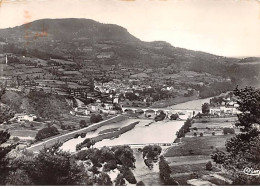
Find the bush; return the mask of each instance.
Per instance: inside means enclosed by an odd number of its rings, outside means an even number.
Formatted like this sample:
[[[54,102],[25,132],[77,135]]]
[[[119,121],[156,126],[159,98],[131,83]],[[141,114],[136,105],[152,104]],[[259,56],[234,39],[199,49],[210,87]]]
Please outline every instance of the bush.
[[[235,134],[235,130],[232,128],[223,128],[223,132],[225,135],[228,134]]]
[[[79,124],[81,128],[83,128],[87,126],[87,124],[85,120],[80,120],[80,123]]]
[[[197,135],[197,133],[192,134],[196,137]]]
[[[180,117],[179,116],[176,112],[176,114],[172,114],[170,117],[171,120],[176,120]]]
[[[117,164],[116,160],[111,160],[107,162],[104,166],[103,171],[107,172],[108,171],[113,170],[117,168]]]
[[[211,161],[208,161],[206,164],[206,170],[207,170],[211,171],[212,169],[212,165]]]
[[[197,131],[198,130],[197,127],[194,127],[193,130]]]
[[[20,138],[18,137],[13,137],[13,141],[16,142],[20,141]]]
[[[76,134],[75,133],[74,138],[78,138],[80,135],[81,134]]]
[[[137,186],[145,186],[144,182],[143,181],[139,181],[136,185]]]
[[[116,178],[115,181],[115,186],[124,186],[125,184],[125,182],[123,174],[119,173]]]
[[[132,171],[127,167],[122,167],[120,171],[123,175],[126,180],[131,184],[136,184],[137,182],[135,177]]]
[[[86,137],[86,133],[82,133],[80,134],[81,138],[82,138]]]
[[[59,134],[59,132],[57,128],[55,127],[46,127],[48,128],[44,128],[38,131],[38,133],[36,135],[35,139],[38,141],[43,139],[49,137]]]
[[[215,136],[215,132],[212,132],[212,136]]]
[[[200,137],[203,137],[203,133],[200,133]]]
[[[97,123],[102,120],[102,117],[99,113],[98,115],[92,114],[90,117],[90,122],[93,123]]]

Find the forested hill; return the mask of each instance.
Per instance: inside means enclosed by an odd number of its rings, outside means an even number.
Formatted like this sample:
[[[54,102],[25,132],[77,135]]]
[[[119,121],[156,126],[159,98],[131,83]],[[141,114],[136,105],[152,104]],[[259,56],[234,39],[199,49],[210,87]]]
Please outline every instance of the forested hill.
[[[229,58],[215,55],[203,52],[189,50],[175,47],[168,43],[162,41],[148,42],[144,42],[130,34],[126,29],[118,25],[104,24],[88,19],[80,19],[72,18],[70,19],[45,19],[34,21],[30,23],[12,28],[4,29],[0,30],[0,41],[4,43],[2,52],[8,52],[29,55],[44,59],[54,58],[67,59],[71,59],[83,62],[83,60],[92,61],[98,63],[105,61],[96,57],[110,57],[105,59],[106,64],[111,65],[121,64],[130,67],[137,67],[157,69],[164,68],[177,72],[181,70],[188,70],[200,72],[206,72],[215,75],[220,75],[226,77],[234,78],[234,80],[241,80],[241,76],[244,83],[258,83],[259,75],[259,64],[248,64],[259,60],[257,58],[245,59]],[[240,62],[247,62],[246,68]]]

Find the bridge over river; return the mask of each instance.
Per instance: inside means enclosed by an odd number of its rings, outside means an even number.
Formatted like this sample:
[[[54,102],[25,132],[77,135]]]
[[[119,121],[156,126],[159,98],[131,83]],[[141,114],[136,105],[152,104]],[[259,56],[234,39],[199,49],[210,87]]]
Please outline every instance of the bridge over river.
[[[146,114],[151,113],[155,113],[153,114],[157,115],[161,112],[163,112],[165,113],[167,117],[173,114],[183,115],[187,115],[189,117],[193,117],[191,116],[195,115],[199,113],[202,113],[201,109],[188,109],[182,108],[184,109],[165,108],[150,108],[132,107],[122,107],[122,111],[125,112],[132,111],[133,113],[137,113],[137,112]]]

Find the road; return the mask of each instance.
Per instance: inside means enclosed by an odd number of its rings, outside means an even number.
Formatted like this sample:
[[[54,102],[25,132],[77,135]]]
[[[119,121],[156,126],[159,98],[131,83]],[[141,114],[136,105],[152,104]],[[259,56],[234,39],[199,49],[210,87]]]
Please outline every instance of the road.
[[[84,132],[91,131],[92,128],[103,123],[105,123],[117,118],[118,117],[122,116],[123,115],[118,115],[116,116],[111,118],[100,122],[98,123],[93,124],[85,128],[84,128],[74,131],[61,135],[51,138],[42,142],[40,142],[31,146],[25,149],[35,152],[41,151],[40,150],[44,147],[48,147],[55,144],[55,143],[59,142],[63,142],[67,140],[68,139],[72,138],[75,134]]]

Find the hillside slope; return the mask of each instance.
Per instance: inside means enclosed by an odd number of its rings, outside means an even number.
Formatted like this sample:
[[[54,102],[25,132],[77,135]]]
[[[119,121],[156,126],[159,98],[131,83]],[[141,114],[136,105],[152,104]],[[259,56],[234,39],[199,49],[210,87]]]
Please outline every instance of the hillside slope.
[[[17,27],[0,30],[0,40],[7,43],[3,48],[2,52],[8,52],[25,55],[38,57],[43,59],[58,58],[66,60],[71,59],[77,62],[87,62],[91,61],[97,64],[117,65],[120,64],[128,67],[160,69],[163,68],[172,70],[176,72],[183,70],[189,70],[199,72],[206,72],[215,75],[232,78],[239,81],[238,71],[243,72],[241,75],[247,80],[246,83],[259,82],[259,64],[255,65],[248,64],[249,61],[254,61],[259,59],[245,59],[241,60],[236,58],[229,58],[215,55],[203,52],[189,50],[175,47],[166,42],[161,41],[149,42],[143,42],[132,35],[124,28],[118,25],[104,24],[88,19],[72,19],[45,19],[39,20]],[[244,73],[244,70],[241,66],[241,62],[247,62],[247,68],[250,74]]]

